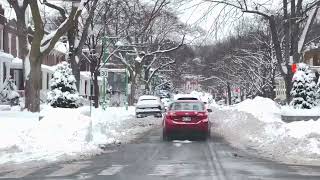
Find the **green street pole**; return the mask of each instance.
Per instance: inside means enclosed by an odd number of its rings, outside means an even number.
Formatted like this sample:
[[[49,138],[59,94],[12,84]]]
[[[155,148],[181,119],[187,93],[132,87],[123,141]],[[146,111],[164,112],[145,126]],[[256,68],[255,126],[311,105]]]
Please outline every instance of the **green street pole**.
[[[127,67],[125,70],[125,100],[126,98],[125,107],[127,111],[128,109],[128,80]]]
[[[107,106],[107,91],[106,93],[107,85],[107,80],[105,75],[103,78],[103,102],[102,106],[103,110],[105,110]],[[105,35],[103,38],[104,51],[103,56],[104,65],[106,64],[108,60],[108,55],[107,42],[107,38]]]

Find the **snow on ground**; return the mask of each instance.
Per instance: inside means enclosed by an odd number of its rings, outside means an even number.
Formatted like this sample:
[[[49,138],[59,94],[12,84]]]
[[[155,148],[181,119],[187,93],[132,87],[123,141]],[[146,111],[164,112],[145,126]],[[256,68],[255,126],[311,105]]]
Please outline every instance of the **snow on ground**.
[[[252,100],[248,99],[236,105],[229,107],[218,107],[216,106],[211,114],[211,119],[213,122],[213,131],[221,135],[234,146],[245,149],[249,148],[257,150],[261,155],[270,158],[289,163],[306,164],[313,164],[320,165],[320,121],[303,121],[288,123],[282,122],[280,117],[281,109],[276,103],[269,99],[257,97]]]
[[[84,107],[76,109],[53,108],[49,106],[44,106],[40,113],[21,112],[13,111],[0,111],[0,164],[9,163],[20,163],[29,162],[35,160],[41,160],[52,161],[69,159],[97,154],[103,152],[99,146],[114,143],[125,143],[129,142],[142,133],[160,124],[162,119],[151,118],[139,119],[134,119],[134,107],[130,107],[128,111],[121,107],[109,107],[104,111],[92,108],[92,115],[90,118],[90,107]],[[43,117],[39,122],[39,116]]]

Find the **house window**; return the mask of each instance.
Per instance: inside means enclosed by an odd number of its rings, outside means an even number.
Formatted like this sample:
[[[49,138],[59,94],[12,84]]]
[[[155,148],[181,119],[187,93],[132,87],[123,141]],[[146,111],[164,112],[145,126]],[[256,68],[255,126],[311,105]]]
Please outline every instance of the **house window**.
[[[17,57],[19,57],[19,43],[18,36],[16,36],[16,49]]]
[[[6,69],[6,65],[7,64],[3,63],[3,81],[5,81],[7,77],[6,78],[7,74],[6,71],[7,67]]]
[[[49,83],[50,81],[49,73],[46,74],[47,76],[46,80],[47,79],[46,85],[47,89],[50,89]]]
[[[87,92],[87,81],[85,79],[85,91],[84,93],[86,96]]]
[[[318,56],[316,55],[314,55],[313,58],[313,65],[316,66],[320,66],[320,60]]]
[[[0,25],[0,51],[3,50],[3,43],[4,45],[3,36],[3,25]]]
[[[8,33],[8,49],[9,47],[8,52],[10,54],[12,54],[12,46],[11,48],[12,44],[12,34],[10,33]]]

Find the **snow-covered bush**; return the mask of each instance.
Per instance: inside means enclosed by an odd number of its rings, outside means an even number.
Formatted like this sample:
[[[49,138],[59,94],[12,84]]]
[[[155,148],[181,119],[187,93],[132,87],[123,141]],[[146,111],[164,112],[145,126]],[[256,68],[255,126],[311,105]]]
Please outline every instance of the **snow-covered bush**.
[[[4,86],[0,91],[0,99],[1,103],[3,103],[13,105],[18,105],[19,103],[19,98],[20,96],[18,92],[17,93],[17,88],[15,84],[13,79],[10,77],[5,81]]]
[[[76,89],[76,81],[69,64],[66,61],[56,65],[55,73],[54,71],[53,77],[50,81],[50,85],[51,89],[48,93],[48,95],[47,99],[49,104],[54,107],[67,108],[75,108],[79,107],[79,95]]]
[[[291,105],[295,108],[300,109],[310,109],[314,106],[316,105],[316,89],[315,76],[313,72],[311,71],[307,65],[303,63],[299,63],[298,66],[297,70],[293,77],[293,86],[291,92],[290,92],[293,97],[293,98],[290,104]]]

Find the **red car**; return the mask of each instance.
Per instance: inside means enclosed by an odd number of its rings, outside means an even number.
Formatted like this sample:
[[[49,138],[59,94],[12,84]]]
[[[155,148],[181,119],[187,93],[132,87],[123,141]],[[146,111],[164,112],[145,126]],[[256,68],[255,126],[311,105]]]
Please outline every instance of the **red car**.
[[[210,122],[208,116],[208,112],[203,102],[198,100],[176,100],[170,105],[166,114],[163,119],[163,140],[170,140],[175,135],[182,135],[186,134],[193,135],[200,135],[201,138],[205,139],[210,136]]]

